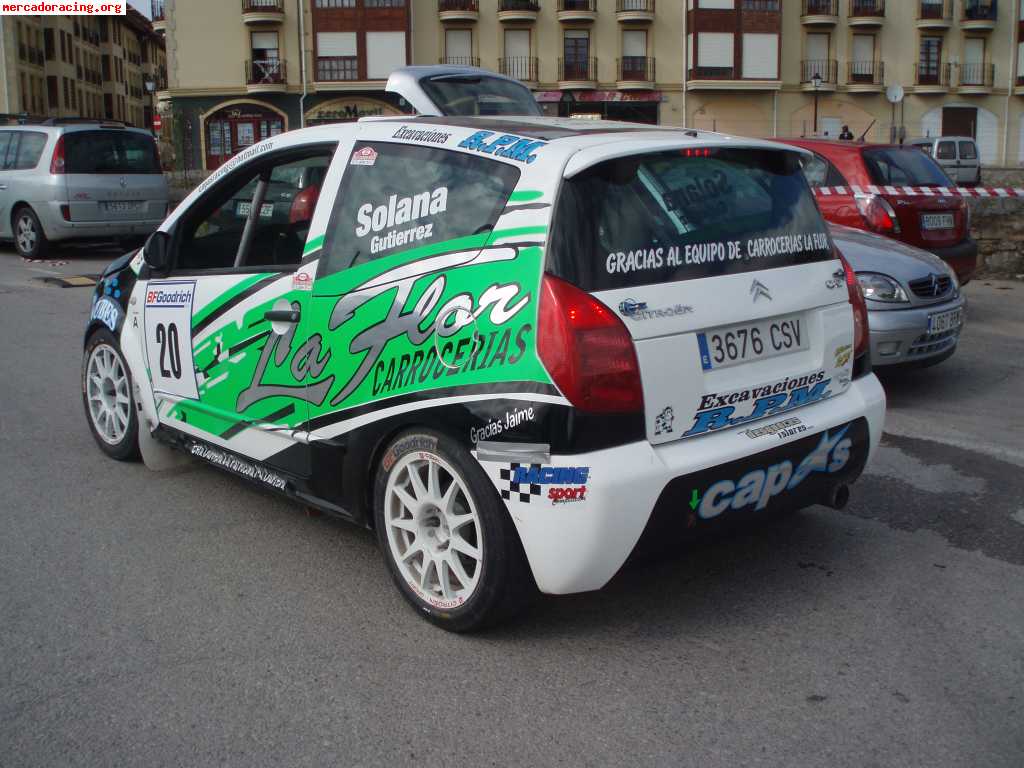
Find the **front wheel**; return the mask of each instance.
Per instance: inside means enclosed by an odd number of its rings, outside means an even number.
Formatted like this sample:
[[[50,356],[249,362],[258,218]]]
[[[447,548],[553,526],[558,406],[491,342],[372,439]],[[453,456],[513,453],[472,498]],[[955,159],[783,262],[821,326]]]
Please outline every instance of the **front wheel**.
[[[115,459],[125,461],[139,459],[138,432],[138,419],[133,400],[130,371],[114,336],[102,328],[91,336],[85,350],[82,373],[82,393],[87,419],[94,438],[101,449],[109,456]]]
[[[403,596],[431,622],[454,633],[478,630],[510,617],[527,604],[535,591],[516,532],[508,513],[478,464],[466,450],[442,434],[424,429],[402,434],[388,446],[381,459],[375,486],[375,520],[377,533],[389,569]]]

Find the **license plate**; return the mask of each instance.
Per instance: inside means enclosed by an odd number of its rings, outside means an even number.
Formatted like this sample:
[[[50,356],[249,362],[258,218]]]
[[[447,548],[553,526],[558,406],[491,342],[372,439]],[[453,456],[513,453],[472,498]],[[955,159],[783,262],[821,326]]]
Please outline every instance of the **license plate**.
[[[697,334],[703,370],[719,369],[807,349],[809,345],[809,339],[799,314],[767,319],[755,322],[725,327]]]
[[[927,230],[952,229],[954,226],[954,216],[950,213],[944,214],[923,214],[921,217],[921,223],[922,229]]]
[[[962,309],[957,309],[929,316],[928,329],[928,334],[936,334],[959,328],[962,323]]]
[[[141,210],[143,203],[136,201],[107,201],[103,203],[104,210],[114,213],[122,213],[133,212]]]
[[[250,202],[240,202],[236,210],[236,213],[239,218],[248,218],[252,206]],[[272,218],[274,211],[274,205],[271,203],[267,203],[262,206],[260,213],[262,218]]]

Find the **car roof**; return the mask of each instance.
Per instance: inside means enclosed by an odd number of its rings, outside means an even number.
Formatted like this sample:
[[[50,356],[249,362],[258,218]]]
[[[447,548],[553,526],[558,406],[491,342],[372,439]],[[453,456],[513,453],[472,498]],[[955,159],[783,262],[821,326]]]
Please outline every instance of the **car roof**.
[[[793,149],[772,141],[735,137],[720,133],[687,128],[601,120],[524,116],[447,116],[443,117],[421,116],[401,117],[370,117],[359,120],[358,125],[372,125],[383,124],[442,128],[446,127],[498,133],[506,133],[547,142],[554,148],[560,148],[570,152],[616,144],[640,147],[616,154],[630,154],[642,152],[644,143],[659,144],[670,142],[675,146],[726,146],[783,149]],[[335,140],[338,133],[352,124],[335,124],[312,127],[289,133],[300,141]]]
[[[795,139],[781,138],[772,141],[814,150],[820,150],[824,151],[831,150],[858,153],[866,149],[906,149],[911,146],[907,144],[858,142],[812,138],[799,138]]]
[[[943,136],[919,138],[911,141],[912,144],[930,144],[939,141],[975,141],[974,137],[957,135],[943,135]]]
[[[107,121],[91,121],[89,122],[78,122],[62,124],[36,123],[29,123],[5,126],[0,125],[0,130],[44,132],[51,134],[99,130],[108,131],[127,131],[152,137],[152,133],[145,129]]]

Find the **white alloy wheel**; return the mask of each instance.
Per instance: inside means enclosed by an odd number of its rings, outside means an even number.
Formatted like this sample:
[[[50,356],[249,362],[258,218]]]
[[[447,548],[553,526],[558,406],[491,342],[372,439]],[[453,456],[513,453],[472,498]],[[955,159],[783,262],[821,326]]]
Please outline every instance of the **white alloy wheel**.
[[[387,540],[393,559],[402,577],[420,598],[435,608],[449,609],[464,605],[476,591],[483,567],[484,545],[481,520],[465,482],[448,462],[431,453],[415,452],[398,459],[388,475],[384,499],[384,516]]]
[[[38,232],[37,232],[34,218],[25,211],[18,218],[16,226],[16,237],[19,248],[22,254],[30,254],[35,250],[38,240]]]
[[[86,374],[86,396],[90,418],[96,433],[103,441],[112,446],[118,446],[125,437],[131,416],[131,401],[129,387],[129,379],[119,356],[113,348],[106,344],[100,344],[92,349],[87,365]]]

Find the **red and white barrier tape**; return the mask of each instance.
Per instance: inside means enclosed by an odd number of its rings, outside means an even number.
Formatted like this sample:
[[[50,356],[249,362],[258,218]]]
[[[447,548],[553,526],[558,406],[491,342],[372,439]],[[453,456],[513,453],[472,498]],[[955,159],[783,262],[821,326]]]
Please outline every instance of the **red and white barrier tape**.
[[[1024,197],[1024,188],[1006,188],[924,187],[896,186],[876,186],[872,185],[864,187],[853,185],[847,187],[843,186],[835,187],[819,187],[814,190],[817,196],[824,197],[843,195],[883,194],[893,196],[954,196],[984,198]]]

